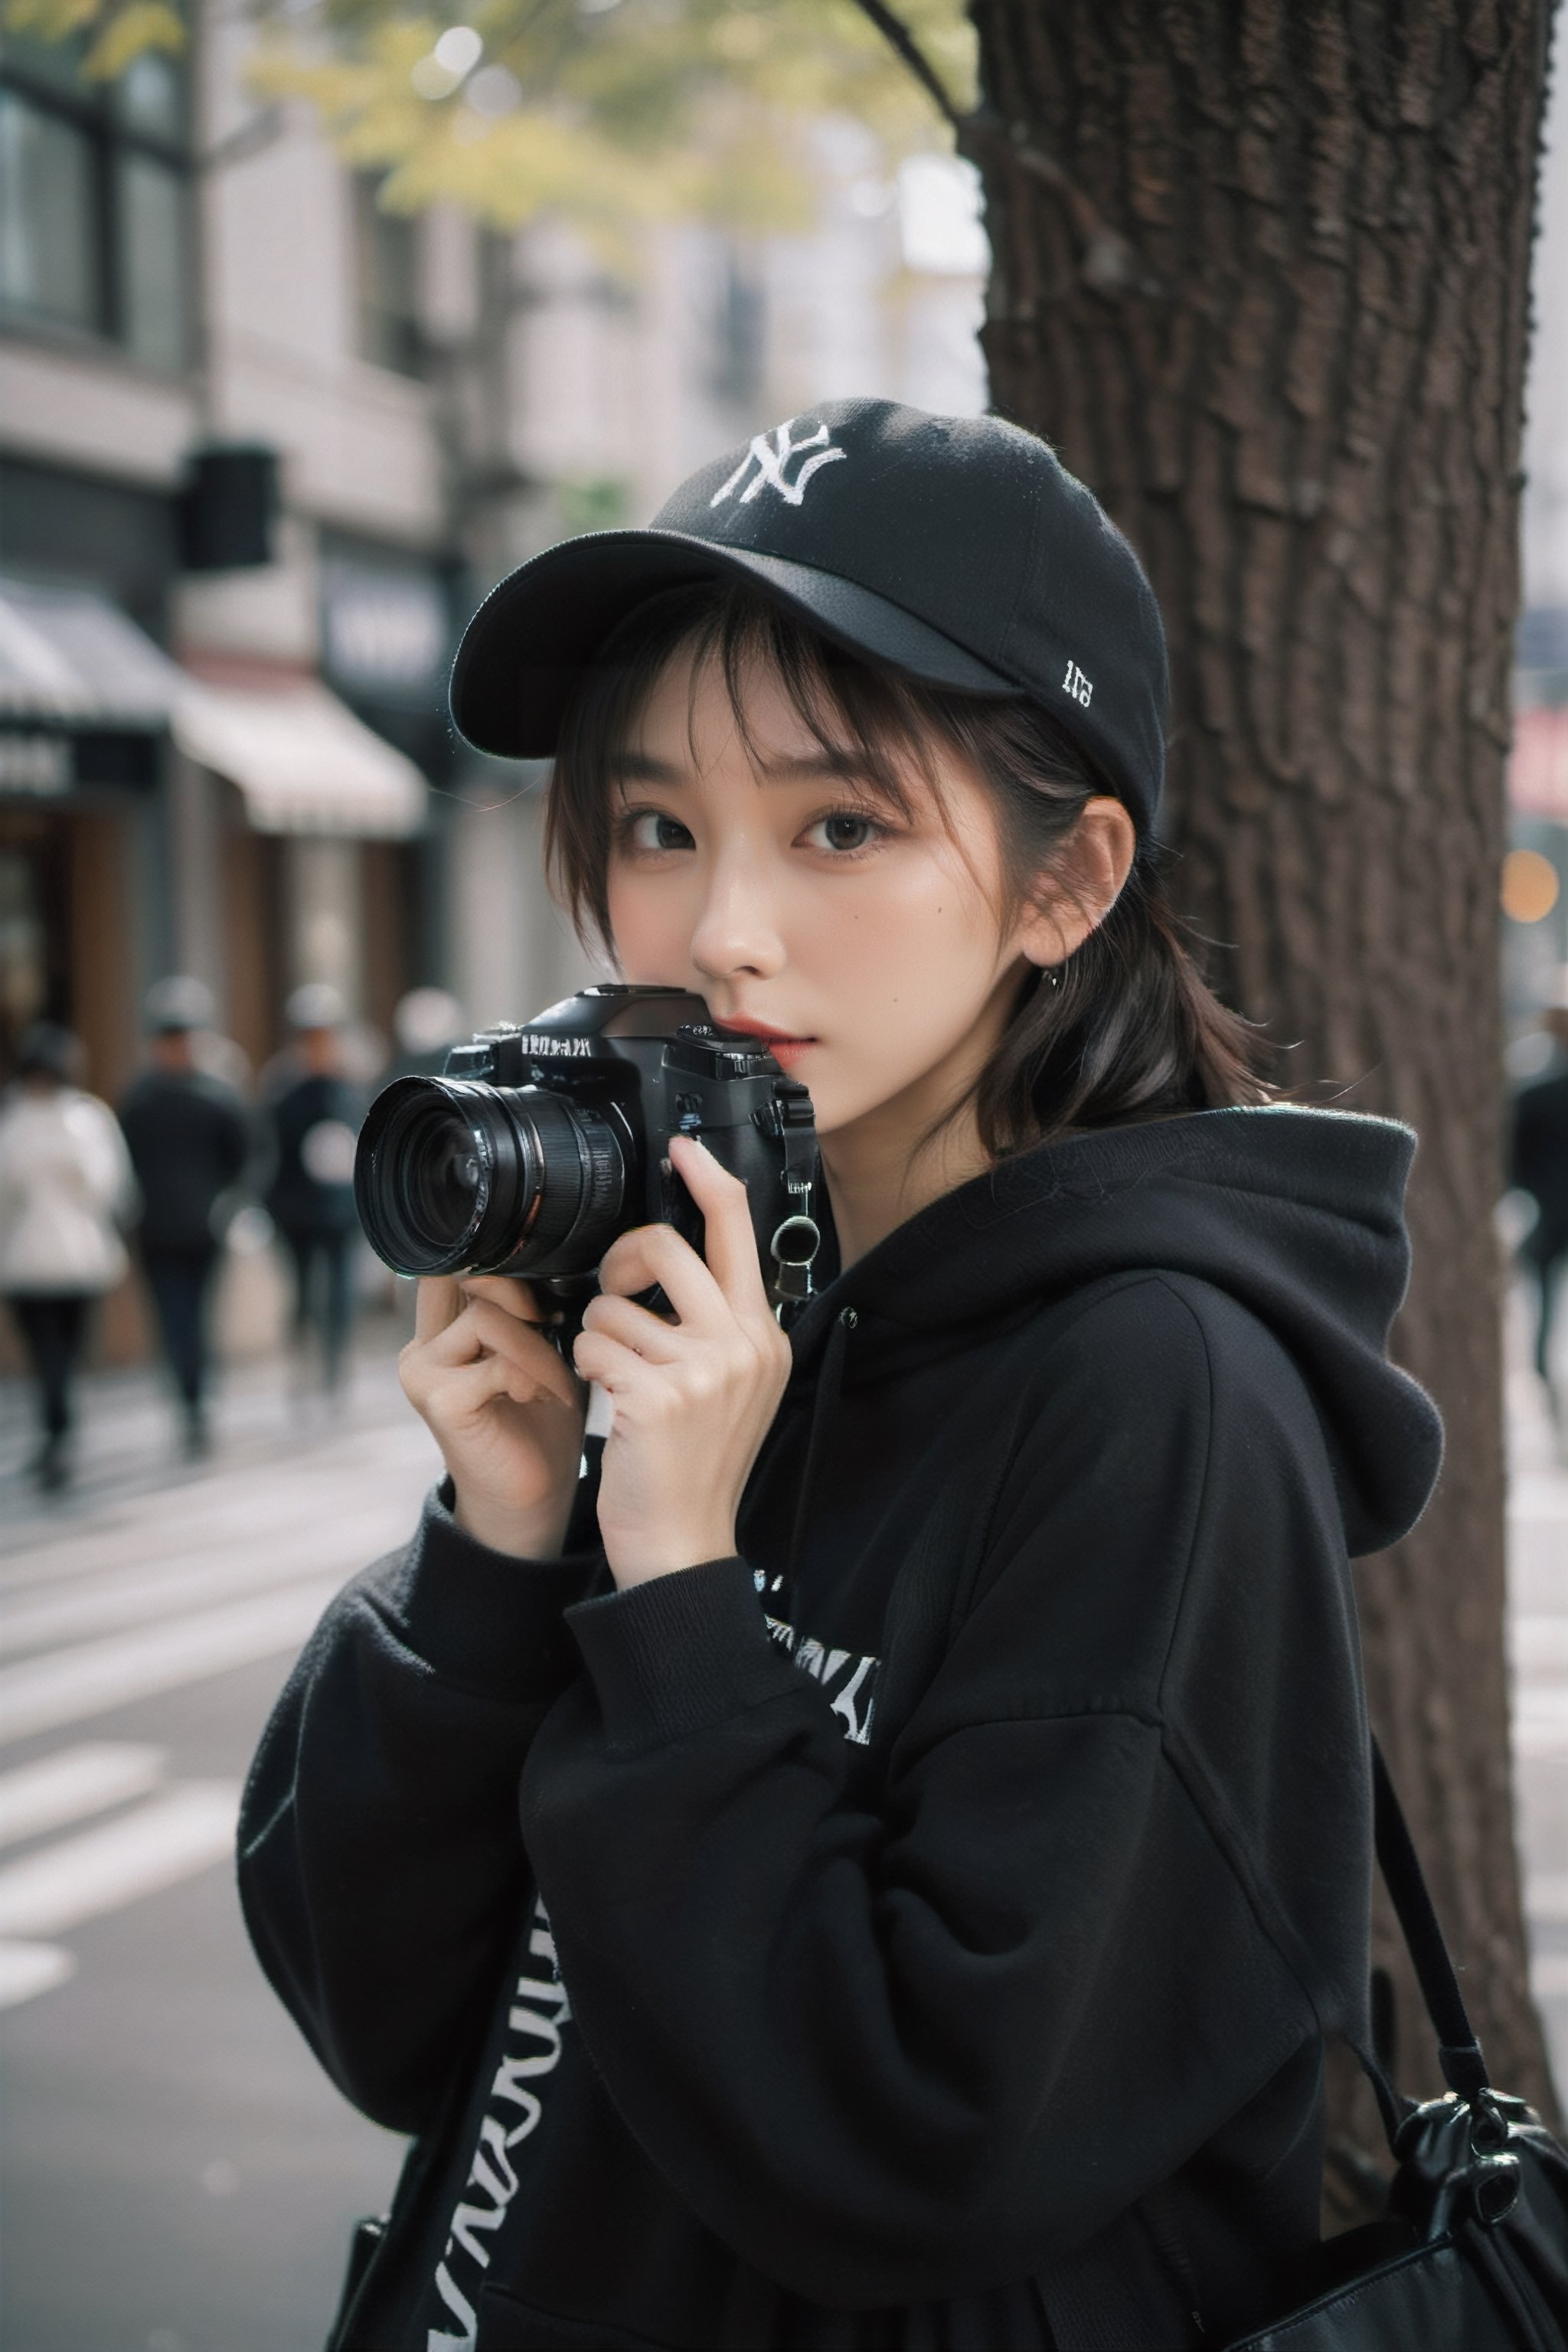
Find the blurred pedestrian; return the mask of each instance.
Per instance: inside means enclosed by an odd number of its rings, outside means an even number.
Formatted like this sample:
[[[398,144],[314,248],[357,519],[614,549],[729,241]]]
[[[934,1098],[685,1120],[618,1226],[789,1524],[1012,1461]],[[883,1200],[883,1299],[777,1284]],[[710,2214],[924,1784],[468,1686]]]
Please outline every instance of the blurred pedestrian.
[[[1535,1276],[1539,1299],[1534,1360],[1542,1380],[1552,1388],[1550,1360],[1559,1277],[1568,1261],[1568,991],[1566,987],[1560,1001],[1544,1012],[1542,1024],[1554,1047],[1554,1059],[1542,1075],[1521,1088],[1514,1100],[1511,1181],[1535,1199],[1537,1221],[1523,1243],[1521,1253]]]
[[[80,1087],[81,1048],[74,1034],[57,1024],[38,1021],[25,1030],[18,1045],[16,1080],[0,1104],[0,1287],[21,1330],[37,1382],[43,1436],[32,1472],[45,1490],[57,1490],[69,1478],[74,1382],[84,1349],[93,1302],[121,1280],[128,1262],[120,1225],[134,1206],[134,1183],[121,1132],[109,1107]]]
[[[197,1040],[211,1030],[216,1008],[210,991],[196,979],[175,975],[155,983],[145,1001],[149,1066],[130,1086],[119,1111],[142,1200],[137,1245],[165,1353],[183,1407],[186,1452],[196,1457],[208,1444],[205,1406],[209,1365],[207,1328],[214,1275],[219,1263],[227,1223],[239,1204],[241,1181],[251,1152],[247,1112],[235,1088],[200,1067]]]
[[[270,1146],[270,1168],[265,1193],[266,1205],[292,1261],[296,1285],[295,1337],[307,1345],[313,1331],[320,1342],[325,1386],[330,1392],[341,1387],[352,1325],[353,1261],[360,1231],[353,1192],[354,1152],[364,1108],[363,1093],[345,1069],[344,1035],[348,1011],[337,989],[313,982],[294,991],[285,1011],[292,1034],[289,1049],[273,1065],[264,1087],[262,1108]]]
[[[394,1008],[393,1027],[396,1048],[395,1075],[441,1075],[449,1047],[469,1033],[461,1003],[449,992],[432,986],[420,986],[407,992]]]

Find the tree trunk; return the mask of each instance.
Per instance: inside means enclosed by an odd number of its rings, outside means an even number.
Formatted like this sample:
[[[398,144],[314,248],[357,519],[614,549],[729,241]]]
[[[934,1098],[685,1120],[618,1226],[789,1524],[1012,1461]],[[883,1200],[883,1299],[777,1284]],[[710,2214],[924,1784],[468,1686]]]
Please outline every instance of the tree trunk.
[[[984,340],[997,409],[1047,435],[1123,525],[1148,564],[1171,634],[1173,683],[1169,822],[1180,901],[1212,941],[1221,992],[1289,1048],[1276,1075],[1323,1100],[1407,1119],[1421,1138],[1410,1207],[1416,1267],[1395,1350],[1442,1406],[1449,1450],[1436,1499],[1409,1539],[1358,1570],[1372,1704],[1498,2082],[1542,2104],[1552,2097],[1542,2035],[1529,1996],[1513,1829],[1503,1636],[1503,1496],[1499,1267],[1491,1213],[1500,1187],[1501,1053],[1498,932],[1529,266],[1550,0],[973,0],[990,129],[969,143],[984,175],[995,263]],[[1410,2091],[1441,2089],[1413,1989],[1400,1969],[1401,2072]],[[1340,2091],[1337,2126],[1382,2153],[1370,2108]]]

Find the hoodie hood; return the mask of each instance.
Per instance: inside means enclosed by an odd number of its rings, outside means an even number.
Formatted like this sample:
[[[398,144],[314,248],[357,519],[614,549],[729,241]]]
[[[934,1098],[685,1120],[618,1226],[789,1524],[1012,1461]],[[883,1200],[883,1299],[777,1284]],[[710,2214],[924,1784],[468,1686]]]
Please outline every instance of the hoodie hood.
[[[1411,1255],[1403,1202],[1416,1138],[1394,1122],[1335,1111],[1267,1105],[1202,1112],[1058,1140],[1015,1156],[919,1213],[831,1284],[795,1323],[792,1337],[798,1362],[809,1363],[847,1307],[866,1323],[856,1348],[860,1371],[891,1371],[901,1358],[942,1347],[942,1337],[1022,1313],[1116,1274],[1142,1269],[1190,1276],[1228,1292],[1271,1330],[1291,1355],[1309,1387],[1327,1441],[1352,1556],[1379,1550],[1405,1534],[1426,1507],[1441,1465],[1442,1423],[1426,1391],[1387,1360],[1389,1331],[1408,1285]]]

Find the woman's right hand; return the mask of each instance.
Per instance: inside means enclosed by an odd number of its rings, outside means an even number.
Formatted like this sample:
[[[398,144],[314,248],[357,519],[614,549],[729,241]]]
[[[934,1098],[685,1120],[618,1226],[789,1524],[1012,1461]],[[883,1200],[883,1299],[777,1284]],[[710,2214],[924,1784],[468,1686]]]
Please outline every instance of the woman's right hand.
[[[402,1350],[398,1368],[405,1392],[434,1434],[454,1485],[456,1520],[468,1533],[496,1550],[540,1559],[559,1557],[574,1499],[581,1459],[586,1391],[543,1333],[541,1312],[530,1286],[506,1276],[421,1279],[417,1286],[415,1338]]]

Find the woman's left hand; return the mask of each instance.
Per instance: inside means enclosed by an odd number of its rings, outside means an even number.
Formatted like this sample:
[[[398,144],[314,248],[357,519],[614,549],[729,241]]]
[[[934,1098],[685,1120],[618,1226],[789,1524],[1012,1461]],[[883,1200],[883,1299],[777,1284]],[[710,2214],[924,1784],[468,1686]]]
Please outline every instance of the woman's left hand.
[[[703,1215],[706,1262],[668,1224],[647,1225],[624,1234],[614,1243],[600,1268],[601,1294],[589,1306],[574,1352],[578,1373],[606,1390],[614,1404],[614,1423],[602,1465],[597,1515],[609,1564],[619,1587],[733,1554],[740,1497],[787,1382],[792,1351],[768,1302],[744,1187],[691,1137],[671,1139],[670,1159]],[[659,1284],[679,1318],[670,1322],[635,1303],[630,1295]]]

